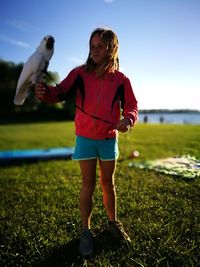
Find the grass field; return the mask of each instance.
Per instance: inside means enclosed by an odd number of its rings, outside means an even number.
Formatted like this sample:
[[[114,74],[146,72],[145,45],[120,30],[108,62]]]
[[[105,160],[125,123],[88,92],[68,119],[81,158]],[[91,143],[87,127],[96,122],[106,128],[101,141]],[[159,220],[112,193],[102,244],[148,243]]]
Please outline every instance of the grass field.
[[[118,247],[102,234],[101,230],[107,219],[103,206],[101,189],[98,183],[95,191],[92,222],[92,227],[95,233],[96,255],[89,261],[83,261],[78,252],[78,240],[81,223],[79,213],[79,193],[81,182],[78,163],[68,160],[51,161],[0,168],[0,192],[1,202],[0,206],[1,220],[0,242],[1,256],[0,262],[1,266],[113,266],[196,266],[200,266],[200,200],[200,179],[189,180],[128,167],[128,163],[132,160],[127,158],[133,150],[139,150],[140,156],[135,160],[140,161],[171,156],[188,154],[200,158],[200,126],[184,125],[161,125],[139,124],[129,133],[119,135],[119,140],[121,156],[117,166],[116,179],[116,184],[118,199],[118,216],[132,239],[130,248]],[[40,148],[67,146],[74,146],[74,128],[72,122],[47,123],[10,125],[0,126],[0,150],[15,149]]]

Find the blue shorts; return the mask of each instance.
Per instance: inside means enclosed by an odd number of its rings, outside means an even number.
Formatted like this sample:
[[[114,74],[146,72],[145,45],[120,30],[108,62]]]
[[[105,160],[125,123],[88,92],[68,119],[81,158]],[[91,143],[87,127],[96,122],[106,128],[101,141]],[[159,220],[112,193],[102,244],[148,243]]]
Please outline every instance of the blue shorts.
[[[117,159],[119,154],[118,147],[118,142],[117,138],[112,138],[100,140],[96,140],[80,136],[76,136],[76,144],[74,153],[72,157],[73,160],[83,160],[94,159],[98,158],[103,161],[109,161]]]

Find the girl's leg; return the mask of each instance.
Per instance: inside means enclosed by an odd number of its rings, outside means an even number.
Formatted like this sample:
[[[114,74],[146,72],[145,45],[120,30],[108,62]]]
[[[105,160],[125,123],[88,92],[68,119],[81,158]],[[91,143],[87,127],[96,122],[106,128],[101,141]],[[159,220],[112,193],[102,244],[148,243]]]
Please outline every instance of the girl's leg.
[[[116,162],[115,160],[111,161],[101,161],[100,159],[99,163],[100,167],[100,180],[103,193],[103,200],[104,204],[108,217],[109,221],[112,222],[116,221],[116,194],[114,180],[114,176],[116,164]]]
[[[82,185],[80,195],[80,209],[83,229],[89,229],[90,227],[90,222],[92,210],[92,198],[95,187],[96,181],[96,169],[97,159],[93,159],[91,160],[82,160],[79,162],[82,176]]]
[[[108,216],[109,222],[106,227],[107,231],[109,231],[114,237],[128,245],[131,241],[130,238],[124,230],[122,225],[118,220],[117,222],[116,207],[116,194],[114,180],[114,176],[116,164],[116,161],[100,161],[100,176],[103,193],[103,197],[104,205],[106,209]]]

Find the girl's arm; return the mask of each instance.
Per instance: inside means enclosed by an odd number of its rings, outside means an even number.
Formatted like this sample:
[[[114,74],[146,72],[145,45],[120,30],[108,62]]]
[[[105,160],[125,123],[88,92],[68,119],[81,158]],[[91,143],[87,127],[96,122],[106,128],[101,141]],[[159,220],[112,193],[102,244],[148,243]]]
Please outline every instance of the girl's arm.
[[[125,76],[124,85],[124,100],[123,113],[124,118],[128,119],[131,127],[135,124],[138,118],[138,107],[136,98],[131,85],[130,80],[126,77]]]
[[[35,93],[37,98],[43,102],[51,103],[55,103],[59,102],[64,101],[66,100],[67,96],[70,92],[72,90],[76,89],[74,85],[76,84],[76,80],[78,76],[80,68],[75,68],[77,69],[72,70],[64,80],[59,84],[55,86],[48,86],[43,82],[41,81],[36,84],[35,89]]]
[[[130,81],[126,76],[124,79],[124,90],[123,99],[121,99],[122,106],[122,110],[123,110],[122,114],[124,118],[119,121],[115,126],[115,128],[121,132],[125,132],[129,130],[133,126],[137,120],[138,116],[138,110],[137,101],[132,88]]]

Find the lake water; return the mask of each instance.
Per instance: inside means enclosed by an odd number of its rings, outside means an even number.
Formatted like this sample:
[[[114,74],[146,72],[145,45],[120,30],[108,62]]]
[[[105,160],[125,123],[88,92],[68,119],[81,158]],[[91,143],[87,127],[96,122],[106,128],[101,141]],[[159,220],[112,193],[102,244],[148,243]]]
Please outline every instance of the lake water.
[[[152,113],[148,112],[150,113],[139,113],[139,122],[143,123],[143,122],[147,121],[147,123],[159,123],[178,124],[200,124],[200,112],[194,113],[187,112],[181,113],[162,113]]]

